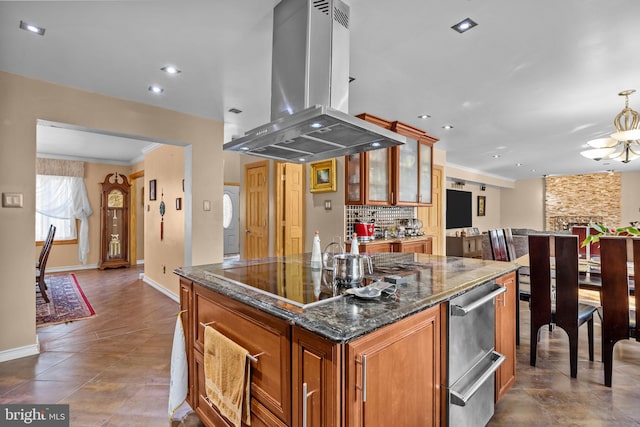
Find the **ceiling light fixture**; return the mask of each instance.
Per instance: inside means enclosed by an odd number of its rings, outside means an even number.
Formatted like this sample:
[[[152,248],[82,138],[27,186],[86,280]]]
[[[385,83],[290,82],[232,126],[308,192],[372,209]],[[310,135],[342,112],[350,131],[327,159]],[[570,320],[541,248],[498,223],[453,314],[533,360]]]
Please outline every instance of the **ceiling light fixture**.
[[[155,94],[162,94],[164,90],[161,86],[157,85],[150,85],[148,89],[149,91]]]
[[[471,18],[467,18],[463,20],[456,24],[451,27],[453,29],[459,33],[463,33],[478,25],[476,22],[474,22]]]
[[[453,129],[453,126],[451,125],[446,125],[442,126],[442,128],[447,130],[452,129]]]
[[[42,36],[44,35],[46,29],[44,27],[40,27],[35,25],[21,20],[20,23],[19,28]]]
[[[423,115],[419,115],[418,118],[423,119],[431,118],[431,116],[427,114],[421,114]]]
[[[625,108],[615,116],[614,121],[615,133],[611,134],[609,138],[599,138],[586,142],[592,149],[580,152],[582,156],[598,161],[603,159],[607,160],[610,159],[619,161],[625,163],[640,157],[640,114],[629,107],[628,96],[634,93],[634,89],[622,91],[617,95],[625,97]]]
[[[228,111],[235,114],[239,114],[242,113],[242,110],[238,109],[234,107],[233,107],[228,110]]]
[[[167,65],[163,67],[162,66],[161,70],[168,74],[173,75],[175,75],[180,73],[183,71],[172,65]]]

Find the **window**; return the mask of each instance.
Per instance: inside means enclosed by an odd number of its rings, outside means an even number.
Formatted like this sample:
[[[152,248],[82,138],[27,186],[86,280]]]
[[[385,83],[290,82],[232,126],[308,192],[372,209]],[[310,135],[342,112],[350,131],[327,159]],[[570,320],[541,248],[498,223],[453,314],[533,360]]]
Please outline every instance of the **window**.
[[[50,224],[56,225],[55,241],[66,241],[78,239],[80,259],[84,264],[88,250],[88,227],[87,218],[92,212],[88,200],[83,178],[79,177],[47,175],[36,175],[36,220],[35,229],[36,241],[43,241],[46,237]],[[80,220],[80,230],[79,234],[76,225],[76,220]]]

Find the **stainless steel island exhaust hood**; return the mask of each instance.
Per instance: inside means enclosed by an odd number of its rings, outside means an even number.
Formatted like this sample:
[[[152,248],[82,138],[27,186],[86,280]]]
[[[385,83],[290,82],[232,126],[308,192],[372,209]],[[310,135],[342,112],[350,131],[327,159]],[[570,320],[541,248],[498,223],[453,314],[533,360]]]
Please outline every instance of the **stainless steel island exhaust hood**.
[[[340,0],[283,0],[274,8],[273,50],[272,59],[271,122],[247,132],[241,137],[224,144],[223,149],[288,162],[303,163],[327,159],[406,143],[405,137],[355,117],[347,114],[349,75],[349,6]]]

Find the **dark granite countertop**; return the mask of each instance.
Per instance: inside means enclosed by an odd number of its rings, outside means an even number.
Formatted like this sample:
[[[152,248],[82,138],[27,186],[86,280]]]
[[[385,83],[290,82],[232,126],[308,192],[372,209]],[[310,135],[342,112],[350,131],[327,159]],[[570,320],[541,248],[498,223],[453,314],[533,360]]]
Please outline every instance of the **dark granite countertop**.
[[[467,258],[436,256],[432,255],[387,253],[372,255],[375,272],[362,283],[367,283],[391,274],[402,276],[407,282],[397,285],[396,293],[386,294],[374,299],[361,299],[353,295],[344,293],[348,287],[333,287],[319,280],[316,272],[312,285],[309,264],[309,254],[282,258],[270,258],[246,261],[232,261],[216,264],[177,268],[174,272],[178,275],[219,293],[285,320],[333,341],[341,343],[349,341],[459,295],[481,284],[517,269],[517,264]],[[289,301],[286,297],[270,295],[270,287],[281,293],[286,288],[298,297],[303,293],[302,302]],[[313,291],[304,291],[307,286]]]

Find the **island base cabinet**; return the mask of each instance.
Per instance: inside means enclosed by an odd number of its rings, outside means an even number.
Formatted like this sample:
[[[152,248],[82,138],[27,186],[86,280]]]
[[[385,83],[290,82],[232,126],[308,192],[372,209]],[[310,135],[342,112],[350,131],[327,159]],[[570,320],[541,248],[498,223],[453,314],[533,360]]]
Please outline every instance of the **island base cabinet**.
[[[292,333],[292,375],[293,425],[312,427],[336,427],[341,425],[341,384],[340,380],[341,352],[341,346],[295,326]]]
[[[441,365],[440,326],[441,322],[440,307],[436,306],[367,335],[348,344],[346,350],[346,417],[348,426],[387,426],[398,425],[398,421],[402,419],[402,425],[413,426],[440,426],[440,401]]]
[[[226,425],[216,409],[212,408],[207,401],[204,374],[204,325],[209,325],[244,348],[259,360],[251,363],[251,382],[252,418],[257,420],[251,425],[259,425],[261,421],[271,426],[289,424],[291,415],[291,354],[290,345],[291,327],[287,322],[202,287],[194,285],[192,299],[194,329],[193,334],[193,364],[195,389],[193,399],[196,412],[207,426],[222,426]]]
[[[495,347],[497,352],[504,355],[506,359],[496,372],[495,383],[496,384],[495,399],[496,403],[502,397],[515,382],[516,366],[516,306],[519,302],[516,290],[516,277],[514,272],[496,279],[496,283],[507,288],[507,292],[501,295],[496,298],[495,335]]]

